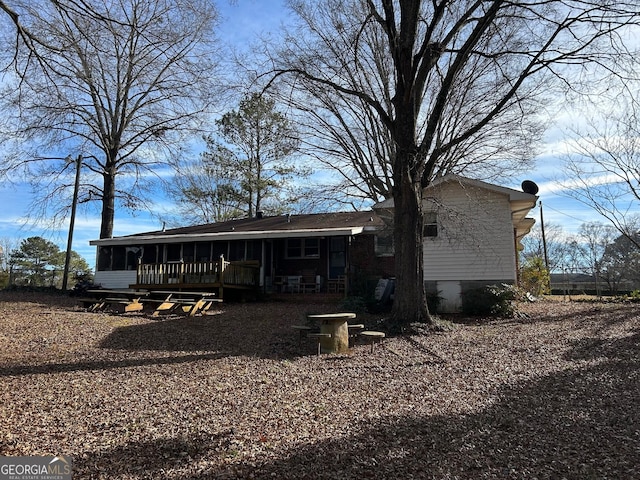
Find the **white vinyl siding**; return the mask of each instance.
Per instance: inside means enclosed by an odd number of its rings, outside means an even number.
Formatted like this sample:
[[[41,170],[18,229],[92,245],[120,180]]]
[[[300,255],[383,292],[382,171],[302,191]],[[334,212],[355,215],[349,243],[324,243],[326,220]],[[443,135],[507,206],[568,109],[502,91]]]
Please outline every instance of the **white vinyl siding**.
[[[438,236],[424,238],[424,281],[476,280],[515,281],[516,275],[514,233],[509,200],[507,195],[470,186],[463,186],[457,182],[447,182],[429,191],[429,196],[438,201],[426,200],[426,211],[433,210],[437,212],[438,226]]]

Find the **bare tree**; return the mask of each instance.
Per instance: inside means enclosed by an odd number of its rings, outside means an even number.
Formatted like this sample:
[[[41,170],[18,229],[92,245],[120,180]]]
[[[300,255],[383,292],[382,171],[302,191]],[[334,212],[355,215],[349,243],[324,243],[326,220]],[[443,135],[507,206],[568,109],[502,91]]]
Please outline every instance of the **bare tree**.
[[[395,145],[389,130],[378,113],[363,99],[303,77],[289,77],[280,83],[284,100],[300,112],[298,123],[306,128],[303,144],[306,152],[337,177],[338,181],[325,187],[326,196],[356,207],[392,197],[392,160],[395,156]],[[521,93],[517,109],[506,109],[492,123],[491,128],[470,136],[444,152],[433,176],[455,173],[487,180],[507,177],[530,168],[534,157],[532,147],[534,142],[539,139],[544,124],[536,110],[544,96],[539,89]],[[353,64],[348,72],[340,71],[341,79],[356,91],[374,91],[377,99],[387,111],[393,111],[394,64],[385,44],[389,40],[381,29],[363,29],[358,39],[361,54],[352,60]],[[484,100],[485,92],[476,97],[474,84],[479,78],[487,76],[491,61],[478,55],[468,66],[468,73],[461,77],[446,107],[442,122],[437,125],[436,142],[442,142],[464,129]],[[316,30],[330,31],[339,30],[341,42],[324,41],[325,56],[338,57],[347,40],[343,25],[345,15],[357,17],[364,7],[355,2],[342,8],[356,8],[347,14],[340,9],[328,8],[323,12],[328,18]],[[296,4],[296,11],[308,24],[323,21],[313,17],[303,4]],[[416,126],[420,130],[425,126],[421,117]],[[291,88],[296,89],[296,95],[289,95]],[[289,43],[297,36],[296,32],[288,39]]]
[[[206,0],[125,0],[121,2],[85,0],[78,2],[48,2],[16,1],[12,10],[19,18],[18,36],[26,43],[35,36],[23,32],[38,32],[37,40],[32,41],[24,51],[18,50],[13,60],[20,75],[4,92],[4,111],[14,115],[5,120],[5,130],[15,141],[14,154],[0,172],[20,172],[34,183],[34,190],[41,193],[41,209],[51,218],[60,220],[67,212],[65,200],[71,186],[70,163],[60,159],[79,152],[84,156],[80,203],[98,201],[101,207],[100,239],[112,236],[116,204],[134,210],[146,207],[149,182],[158,178],[169,153],[179,149],[185,133],[192,132],[212,104],[214,69],[213,54],[215,50],[213,32],[218,17],[212,3]],[[38,54],[39,62],[32,62],[33,52]]]
[[[46,35],[42,35],[38,30],[31,30],[29,22],[25,22],[25,13],[29,8],[29,3],[22,0],[8,1],[0,0],[0,15],[13,26],[9,37],[14,41],[6,41],[6,46],[14,46],[6,50],[12,55],[11,60],[6,67],[13,66],[21,78],[26,74],[25,69],[20,67],[19,57],[27,52],[29,61],[26,65],[35,62],[43,66],[47,58],[40,56],[43,51],[41,47],[48,49],[59,50],[55,43],[48,43]],[[41,2],[36,2],[35,6],[53,7],[62,12],[81,12],[86,16],[100,17],[102,16],[89,2],[72,0],[45,0]]]
[[[608,111],[603,110],[595,117],[590,117],[585,128],[573,130],[575,140],[570,143],[571,152],[566,156],[566,170],[570,179],[565,184],[567,194],[593,209],[604,218],[622,235],[639,248],[637,241],[637,234],[640,230],[640,215],[637,213],[640,207],[640,110],[638,101],[632,94],[618,97],[618,106],[613,112],[610,105]]]
[[[374,113],[365,104],[354,101],[347,102],[333,92],[317,88],[307,82],[308,94],[305,99],[297,99],[295,107],[299,113],[296,119],[303,132],[301,150],[315,160],[316,170],[325,169],[331,181],[316,186],[315,198],[342,206],[346,205],[357,210],[365,203],[377,202],[390,197],[392,187],[391,166],[388,160],[393,157],[394,146],[387,131]]]
[[[547,222],[545,224],[544,239],[540,224],[535,224],[530,233],[522,239],[523,249],[521,254],[524,259],[540,258],[544,260],[545,256],[544,248],[546,243],[548,266],[549,272],[559,271],[571,262],[570,258],[571,242],[561,225],[555,223]]]
[[[0,237],[0,271],[8,271],[10,253],[17,247],[20,242],[18,239],[9,237]]]
[[[618,41],[617,30],[635,23],[639,16],[636,2],[596,2],[574,0],[507,2],[498,0],[482,1],[354,0],[350,2],[325,1],[292,2],[301,19],[301,28],[286,40],[287,47],[277,59],[273,74],[310,82],[366,104],[385,126],[393,143],[393,156],[390,160],[394,208],[394,231],[397,285],[392,315],[398,324],[430,320],[423,280],[423,222],[422,191],[436,175],[446,170],[448,160],[456,149],[473,145],[473,140],[491,131],[496,121],[508,118],[514,127],[531,112],[526,99],[534,98],[547,77],[571,84],[567,70],[570,65],[599,65],[613,69],[616,58],[605,51]],[[392,74],[383,79],[374,67],[376,55],[387,59]],[[365,37],[372,30],[382,40],[378,52],[373,52]],[[468,101],[460,102],[461,95],[467,95]]]
[[[602,266],[603,258],[605,252],[614,239],[614,228],[609,225],[605,225],[599,222],[589,222],[581,225],[578,234],[578,236],[583,246],[583,263],[585,270],[594,277],[597,295],[601,293]]]

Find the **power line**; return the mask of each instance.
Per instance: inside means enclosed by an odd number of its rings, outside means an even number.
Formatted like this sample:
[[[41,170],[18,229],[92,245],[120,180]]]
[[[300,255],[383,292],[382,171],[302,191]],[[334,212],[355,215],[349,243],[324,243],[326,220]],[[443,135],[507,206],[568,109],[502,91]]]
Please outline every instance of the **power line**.
[[[552,210],[560,214],[578,221],[584,222],[586,220],[583,218],[578,218],[561,211],[549,206],[549,205],[545,203],[545,208]]]

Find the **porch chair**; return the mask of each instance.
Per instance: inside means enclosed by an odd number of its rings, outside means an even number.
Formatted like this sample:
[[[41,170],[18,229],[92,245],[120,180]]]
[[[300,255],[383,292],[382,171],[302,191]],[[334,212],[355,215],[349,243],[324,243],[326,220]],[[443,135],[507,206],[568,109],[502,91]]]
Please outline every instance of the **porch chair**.
[[[287,292],[292,293],[299,293],[301,290],[301,276],[287,276],[287,284],[286,286]]]
[[[320,292],[321,284],[321,276],[316,274],[316,272],[312,270],[302,271],[301,280],[301,289],[303,293],[309,292],[318,293]]]
[[[337,277],[338,278],[328,280],[327,289],[329,293],[344,293],[345,291],[346,278],[343,274]]]

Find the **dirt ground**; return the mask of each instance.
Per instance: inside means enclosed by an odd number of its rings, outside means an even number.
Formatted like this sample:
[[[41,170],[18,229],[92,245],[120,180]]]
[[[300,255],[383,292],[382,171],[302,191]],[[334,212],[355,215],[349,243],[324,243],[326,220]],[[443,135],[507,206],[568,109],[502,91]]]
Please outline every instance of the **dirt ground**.
[[[155,318],[137,314],[87,313],[70,297],[0,292],[0,456],[63,455],[72,457],[74,479],[213,479],[242,478],[313,479],[484,479],[640,479],[640,304],[543,301],[520,305],[517,318],[495,320],[455,319],[446,332],[389,337],[371,353],[369,345],[357,343],[348,354],[316,356],[314,343],[300,340],[291,325],[304,322],[307,314],[341,311],[341,304],[310,295],[296,301],[223,304],[204,316]],[[379,317],[359,313],[357,321],[377,330]]]

